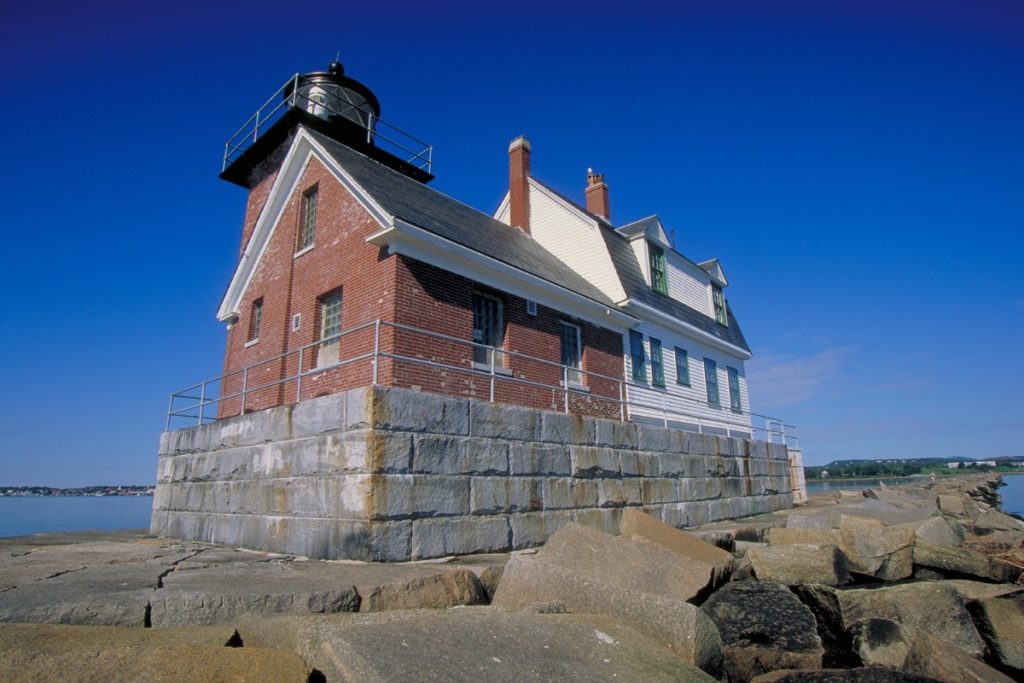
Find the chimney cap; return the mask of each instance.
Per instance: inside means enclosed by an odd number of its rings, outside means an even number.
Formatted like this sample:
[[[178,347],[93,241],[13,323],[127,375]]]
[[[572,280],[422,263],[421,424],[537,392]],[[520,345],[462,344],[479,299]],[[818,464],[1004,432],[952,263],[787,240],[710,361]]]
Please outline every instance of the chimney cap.
[[[524,135],[520,135],[511,141],[509,148],[510,152],[522,146],[526,151],[530,151],[531,147],[529,142]]]

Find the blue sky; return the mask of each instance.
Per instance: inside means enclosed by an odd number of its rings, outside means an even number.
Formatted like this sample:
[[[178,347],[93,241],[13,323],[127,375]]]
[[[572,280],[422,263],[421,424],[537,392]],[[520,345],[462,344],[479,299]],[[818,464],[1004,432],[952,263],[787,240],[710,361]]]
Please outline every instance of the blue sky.
[[[385,118],[435,145],[435,187],[487,212],[494,209],[507,186],[507,143],[522,132],[533,142],[533,175],[580,200],[588,165],[606,174],[616,223],[658,213],[691,259],[721,258],[732,285],[726,292],[756,356],[747,366],[753,408],[798,425],[809,465],[840,458],[1023,455],[1024,239],[1024,5],[1016,1],[840,2],[640,2],[625,5],[513,3],[338,3],[290,5],[210,3],[4,3],[0,8],[2,242],[0,276],[5,305],[0,342],[0,485],[142,483],[154,480],[156,446],[169,392],[219,373],[225,330],[213,317],[236,259],[245,191],[216,178],[225,139],[293,72],[323,69],[339,50],[349,74],[376,91]]]

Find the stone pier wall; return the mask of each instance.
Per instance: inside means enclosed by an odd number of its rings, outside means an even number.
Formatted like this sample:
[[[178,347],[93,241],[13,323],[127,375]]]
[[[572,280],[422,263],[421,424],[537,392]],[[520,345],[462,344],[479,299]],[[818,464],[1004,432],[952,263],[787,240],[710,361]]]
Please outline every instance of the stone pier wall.
[[[793,506],[789,457],[785,446],[443,396],[410,390],[367,387],[162,434],[151,532],[157,535],[324,558],[394,561],[517,549],[538,545],[567,523],[577,522],[615,533],[624,507],[638,507],[679,528]]]

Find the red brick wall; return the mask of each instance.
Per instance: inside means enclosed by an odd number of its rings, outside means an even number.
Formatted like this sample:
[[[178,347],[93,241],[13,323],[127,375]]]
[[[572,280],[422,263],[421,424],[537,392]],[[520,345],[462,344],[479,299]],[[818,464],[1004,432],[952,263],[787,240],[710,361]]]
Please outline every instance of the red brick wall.
[[[342,293],[341,329],[350,330],[378,319],[433,331],[468,342],[472,337],[472,294],[479,291],[502,299],[506,326],[504,350],[537,356],[556,364],[560,361],[559,321],[565,320],[581,326],[584,371],[615,377],[623,377],[622,336],[538,305],[538,316],[527,315],[526,300],[499,292],[421,262],[385,254],[364,239],[381,227],[317,160],[311,161],[286,208],[239,307],[240,319],[228,332],[224,374],[235,373],[223,382],[221,395],[240,392],[243,380],[240,370],[249,366],[245,411],[256,410],[373,383],[371,359],[344,362],[373,351],[373,326],[348,334],[341,338],[339,366],[303,377],[300,389],[294,380],[271,387],[258,388],[297,373],[298,354],[280,355],[315,342],[320,336],[319,296],[338,289]],[[472,346],[384,325],[381,334],[381,351],[456,366],[459,370],[433,368],[404,360],[382,359],[377,383],[483,399],[491,397],[491,376],[472,371]],[[565,399],[559,368],[509,354],[505,364],[514,377],[553,385],[557,388],[534,387],[502,377],[494,383],[496,401],[562,411]],[[586,375],[590,396],[571,395],[571,410],[584,414],[618,417],[620,407],[599,397],[619,398],[619,383]],[[315,185],[319,189],[314,247],[295,257],[295,250],[305,192]],[[243,241],[248,239],[274,177],[268,177],[253,189],[248,204]],[[259,342],[247,346],[252,304],[258,297],[264,300]],[[316,368],[318,346],[303,351],[302,366],[305,372]],[[241,407],[238,397],[221,402],[220,416],[237,415]],[[292,316],[301,314],[300,330],[292,332]]]
[[[319,297],[336,289],[342,292],[341,328],[346,331],[379,317],[388,318],[392,307],[394,258],[382,258],[379,248],[364,241],[381,227],[320,163],[313,159],[303,175],[293,196],[289,199],[279,223],[240,304],[240,319],[228,332],[225,374],[262,362],[249,372],[247,387],[255,388],[295,373],[299,363],[297,353],[280,360],[275,357],[313,342],[320,337]],[[351,363],[303,378],[300,398],[308,398],[372,382],[369,362]],[[313,248],[295,257],[304,193],[314,186],[318,189],[316,230]],[[295,401],[299,390],[294,381],[246,395],[245,410],[254,410]],[[263,297],[263,316],[258,343],[246,347],[252,301]],[[341,359],[346,359],[346,350],[372,349],[372,328],[343,337]],[[224,383],[222,396],[239,391],[243,382],[239,373]],[[315,368],[319,351],[315,347],[303,352],[303,370]],[[239,400],[229,400],[222,403],[220,415],[238,414]],[[292,331],[293,315],[301,314],[300,329]]]

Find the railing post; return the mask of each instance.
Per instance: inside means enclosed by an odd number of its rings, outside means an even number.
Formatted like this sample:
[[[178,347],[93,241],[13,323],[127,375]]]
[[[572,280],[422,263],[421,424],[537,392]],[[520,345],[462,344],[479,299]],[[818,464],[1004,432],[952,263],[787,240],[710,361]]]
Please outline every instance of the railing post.
[[[255,114],[255,118],[253,138],[253,143],[258,139],[260,119],[260,110],[257,110]]]
[[[245,413],[246,396],[249,367],[243,368],[243,382],[241,394],[240,409],[239,416]]]
[[[620,421],[625,422],[626,420],[626,407],[624,393],[624,380],[619,379],[618,382],[619,393],[620,415]]]
[[[175,394],[170,394],[168,402],[168,408],[166,420],[165,425],[165,431],[170,431],[169,428],[173,410],[173,405]]]
[[[372,143],[373,118],[373,113],[371,112],[368,116],[366,143]]]
[[[495,363],[496,349],[493,347],[489,347],[490,373],[490,395],[489,399],[493,404],[495,397],[495,380],[496,382]]]
[[[563,366],[563,377],[564,399],[564,407],[565,413],[569,414],[570,402],[569,390],[568,373],[568,366]]]
[[[301,400],[301,388],[304,364],[304,347],[300,347],[298,354],[298,365],[296,379],[296,404]]]
[[[375,320],[374,343],[374,353],[372,363],[372,373],[373,371],[372,383],[375,387],[378,383],[379,373],[380,328],[380,320],[379,318]],[[394,362],[392,365],[394,376]]]
[[[198,424],[201,426],[203,423],[204,406],[206,389],[206,382],[201,383],[201,388],[199,402],[199,407]]]
[[[291,102],[291,106],[294,107],[296,106],[298,93],[298,72],[293,77],[293,82]]]

